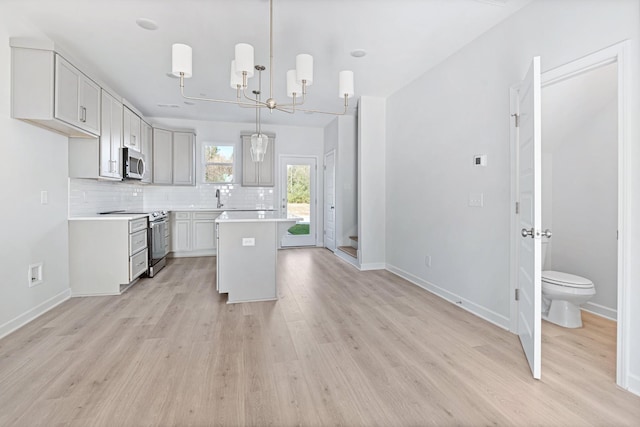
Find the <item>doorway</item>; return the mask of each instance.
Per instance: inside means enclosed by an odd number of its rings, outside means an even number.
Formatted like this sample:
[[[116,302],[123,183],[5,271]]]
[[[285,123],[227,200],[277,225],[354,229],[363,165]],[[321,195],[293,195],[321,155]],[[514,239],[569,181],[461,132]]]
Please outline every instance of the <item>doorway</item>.
[[[281,185],[281,213],[288,218],[299,218],[298,223],[288,228],[284,234],[281,243],[281,247],[316,246],[316,231],[317,227],[316,208],[316,184],[317,162],[316,157],[283,156],[280,163],[281,167],[280,173]]]
[[[325,154],[324,161],[324,246],[333,252],[336,251],[336,210],[335,201],[336,197],[335,180],[335,150],[332,150]]]
[[[629,215],[629,209],[626,183],[630,181],[630,169],[626,166],[628,125],[629,121],[625,90],[630,75],[628,58],[629,42],[626,41],[546,72],[542,74],[541,85],[544,88],[566,81],[615,63],[616,95],[617,118],[615,122],[617,133],[612,144],[617,152],[615,159],[617,166],[616,178],[617,188],[613,188],[616,198],[614,203],[617,210],[615,217],[616,228],[612,231],[618,236],[615,242],[617,257],[614,261],[616,265],[616,282],[614,286],[617,292],[616,300],[617,316],[616,383],[627,390],[630,376],[627,366],[626,350],[632,340],[624,326],[629,324],[629,310],[630,282],[627,256],[625,250],[628,237],[627,227]],[[518,155],[516,149],[512,154],[512,201],[516,209],[512,210],[511,235],[512,246],[511,255],[511,273],[512,295],[515,295],[518,288],[518,271],[519,267],[518,250],[518,243],[521,238],[518,226]],[[518,332],[518,303],[514,297],[511,304],[511,332]],[[512,129],[512,146],[517,146],[517,130]],[[517,104],[516,90],[512,89],[512,105]],[[598,171],[593,171],[591,175],[596,175]],[[541,230],[537,230],[538,236]],[[537,260],[539,266],[541,260]]]

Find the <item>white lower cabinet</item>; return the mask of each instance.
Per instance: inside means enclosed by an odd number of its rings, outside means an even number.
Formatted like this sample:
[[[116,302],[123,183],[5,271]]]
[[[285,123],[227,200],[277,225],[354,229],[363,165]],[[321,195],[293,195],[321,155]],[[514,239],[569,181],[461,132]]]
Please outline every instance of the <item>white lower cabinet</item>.
[[[215,219],[220,215],[221,211],[180,211],[171,213],[171,226],[172,230],[171,239],[171,249],[173,257],[183,257],[212,256],[216,255]]]
[[[147,217],[132,219],[114,216],[95,219],[73,219],[69,222],[70,288],[73,296],[106,295],[118,295],[125,291],[135,280],[148,270],[147,225]]]

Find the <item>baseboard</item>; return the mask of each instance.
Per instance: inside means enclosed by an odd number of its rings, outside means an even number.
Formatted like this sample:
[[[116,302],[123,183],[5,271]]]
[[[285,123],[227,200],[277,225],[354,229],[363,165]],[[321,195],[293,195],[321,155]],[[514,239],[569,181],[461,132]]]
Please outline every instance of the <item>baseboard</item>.
[[[612,309],[601,305],[590,302],[587,302],[581,306],[581,309],[590,313],[612,320],[617,321],[617,310]]]
[[[336,256],[341,260],[347,263],[360,270],[360,267],[356,258],[354,258],[343,252],[338,250],[337,250],[333,252],[335,256]]]
[[[382,270],[386,269],[387,265],[384,263],[366,263],[360,265],[360,270],[364,271],[375,270]]]
[[[508,318],[473,302],[448,291],[416,276],[392,265],[387,264],[387,270],[412,283],[426,290],[487,321],[505,330],[509,330],[510,322]]]
[[[628,391],[639,396],[640,396],[640,377],[632,374],[629,374],[627,379]]]
[[[216,250],[215,249],[211,250],[206,250],[190,251],[174,252],[170,252],[168,255],[169,258],[173,258],[194,257],[205,257],[216,256]]]
[[[0,326],[0,339],[15,331],[30,322],[49,311],[70,298],[72,290],[68,289],[33,308],[6,323]]]

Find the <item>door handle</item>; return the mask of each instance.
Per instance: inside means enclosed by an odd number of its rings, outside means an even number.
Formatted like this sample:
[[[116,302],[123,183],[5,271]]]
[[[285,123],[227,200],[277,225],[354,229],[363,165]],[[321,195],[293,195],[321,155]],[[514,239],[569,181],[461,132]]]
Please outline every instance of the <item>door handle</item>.
[[[528,230],[524,228],[521,231],[522,238],[523,237],[527,237],[529,236],[533,238],[534,236],[534,228],[532,228],[529,230]]]
[[[541,234],[542,238],[543,237],[551,238],[552,237],[552,233],[550,229],[545,229]]]

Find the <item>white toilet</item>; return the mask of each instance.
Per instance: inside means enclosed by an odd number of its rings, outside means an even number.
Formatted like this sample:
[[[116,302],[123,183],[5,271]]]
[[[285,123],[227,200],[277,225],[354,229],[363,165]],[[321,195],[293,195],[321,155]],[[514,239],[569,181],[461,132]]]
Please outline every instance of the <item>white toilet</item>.
[[[548,321],[564,327],[573,328],[578,328],[582,326],[580,306],[592,298],[596,293],[593,282],[585,278],[576,275],[550,270],[544,270],[547,240],[543,238],[542,247],[542,260],[543,264],[542,279],[542,318]]]

